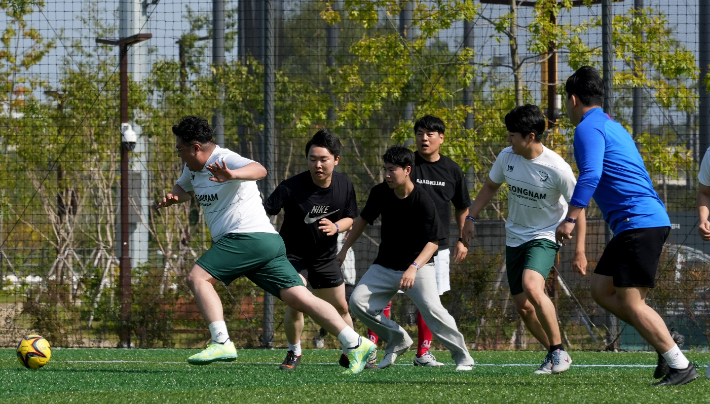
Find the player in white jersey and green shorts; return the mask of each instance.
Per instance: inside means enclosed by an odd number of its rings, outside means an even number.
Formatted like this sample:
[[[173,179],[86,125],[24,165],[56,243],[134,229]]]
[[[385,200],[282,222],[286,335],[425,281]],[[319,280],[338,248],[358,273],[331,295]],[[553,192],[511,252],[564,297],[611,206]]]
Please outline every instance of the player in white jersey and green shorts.
[[[565,219],[568,207],[576,182],[572,168],[557,154],[543,145],[540,138],[545,129],[545,118],[538,107],[530,104],[512,109],[505,118],[510,146],[499,154],[484,185],[469,210],[463,234],[466,242],[474,235],[474,222],[483,209],[497,193],[503,182],[508,184],[508,215],[506,223],[506,261],[509,286],[518,312],[531,334],[549,350],[536,374],[552,374],[564,372],[570,368],[571,359],[563,346],[554,305],[545,292],[545,282],[560,247],[556,242],[555,229]],[[578,220],[577,234],[578,239],[572,264],[574,271],[585,273],[587,263],[584,251],[586,224],[582,214]]]
[[[201,205],[214,245],[198,259],[187,277],[187,282],[194,295],[201,312],[209,325],[212,341],[205,350],[188,358],[188,364],[203,365],[218,361],[234,361],[237,357],[236,349],[228,334],[221,301],[214,287],[218,281],[227,285],[241,276],[245,276],[266,291],[281,299],[289,306],[308,315],[329,332],[337,336],[351,364],[346,373],[358,373],[364,368],[366,360],[375,349],[375,345],[366,338],[361,338],[342,318],[333,306],[315,296],[306,288],[302,278],[288,261],[283,241],[271,224],[264,210],[256,181],[266,176],[266,171],[262,165],[216,145],[212,140],[212,130],[205,119],[188,115],[171,129],[176,137],[176,150],[184,163],[182,174],[172,189],[156,206],[160,208],[188,201],[194,196]]]

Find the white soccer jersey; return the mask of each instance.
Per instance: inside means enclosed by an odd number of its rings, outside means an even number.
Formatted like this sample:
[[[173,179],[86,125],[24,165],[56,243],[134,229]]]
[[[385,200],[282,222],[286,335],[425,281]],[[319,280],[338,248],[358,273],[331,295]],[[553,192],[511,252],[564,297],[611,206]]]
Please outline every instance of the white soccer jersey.
[[[205,168],[195,173],[185,166],[181,176],[176,183],[185,191],[190,192],[194,191],[196,199],[202,207],[207,225],[212,238],[215,242],[227,233],[277,233],[274,228],[264,210],[261,197],[255,181],[234,180],[223,182],[210,181],[211,173]],[[225,161],[229,169],[237,169],[245,166],[253,161],[227,149],[217,146],[204,166],[212,164],[217,161],[222,165]]]
[[[701,163],[701,165],[698,174],[698,179],[699,183],[706,186],[710,186],[710,147],[706,151]]]
[[[489,175],[491,180],[499,184],[505,182],[509,185],[508,202],[509,211],[506,224],[506,246],[515,247],[534,239],[545,239],[555,242],[555,232],[557,227],[566,216],[568,208],[568,203],[572,196],[576,184],[576,180],[570,165],[554,152],[544,146],[542,154],[535,159],[529,160],[512,152],[512,147],[505,148],[498,156]]]

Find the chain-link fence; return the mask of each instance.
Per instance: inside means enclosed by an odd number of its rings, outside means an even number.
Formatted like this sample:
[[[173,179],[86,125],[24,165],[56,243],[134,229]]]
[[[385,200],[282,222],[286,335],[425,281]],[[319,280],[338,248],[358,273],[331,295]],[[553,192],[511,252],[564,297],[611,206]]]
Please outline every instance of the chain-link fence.
[[[457,0],[401,1],[335,0],[70,1],[1,1],[0,84],[0,177],[0,346],[14,346],[20,335],[38,331],[57,346],[193,347],[203,343],[209,334],[184,279],[198,256],[212,244],[199,207],[193,202],[156,211],[153,204],[171,188],[182,170],[170,127],[188,113],[212,120],[217,143],[265,165],[270,175],[258,184],[267,196],[279,182],[307,169],[304,144],[321,127],[331,128],[344,142],[338,170],[353,179],[361,209],[371,187],[383,180],[381,155],[392,144],[413,146],[413,122],[425,113],[441,117],[447,126],[442,152],[462,166],[473,198],[484,183],[496,155],[508,145],[503,117],[514,106],[529,102],[541,106],[550,122],[544,144],[560,154],[575,168],[571,142],[573,128],[562,109],[563,83],[576,68],[590,63],[603,71],[609,91],[604,109],[631,132],[674,225],[648,303],[686,337],[686,345],[708,347],[710,332],[710,247],[697,236],[697,167],[710,142],[705,75],[710,59],[708,6],[696,0],[557,1]],[[467,260],[452,266],[452,290],[441,298],[474,349],[500,349],[536,347],[515,311],[506,280],[504,219],[507,214],[506,192],[499,193],[482,215]],[[571,273],[572,246],[563,247],[547,288],[557,307],[565,344],[575,349],[648,349],[638,334],[596,305],[590,296],[589,279]],[[284,346],[283,304],[270,298],[244,278],[227,287],[217,285],[232,339],[241,347]],[[593,203],[588,210],[589,224],[586,249],[590,273],[611,235]],[[360,277],[375,258],[380,232],[376,224],[355,244],[355,267]],[[397,321],[413,330],[416,311],[407,298],[397,297],[391,313]],[[318,327],[307,319],[304,341],[318,335]]]

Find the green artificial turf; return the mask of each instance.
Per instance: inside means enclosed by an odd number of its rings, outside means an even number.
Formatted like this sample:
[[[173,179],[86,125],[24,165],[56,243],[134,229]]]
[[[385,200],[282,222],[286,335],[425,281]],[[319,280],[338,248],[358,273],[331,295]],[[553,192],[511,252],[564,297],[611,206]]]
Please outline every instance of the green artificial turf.
[[[301,403],[401,403],[595,403],[710,403],[710,382],[704,375],[710,354],[691,352],[687,356],[698,364],[701,378],[681,387],[650,387],[657,355],[649,353],[570,352],[574,363],[569,371],[560,375],[536,375],[532,373],[544,357],[544,352],[471,352],[477,364],[471,372],[456,372],[448,352],[435,352],[437,359],[448,364],[440,368],[412,367],[414,353],[409,352],[397,360],[398,365],[385,370],[366,370],[357,375],[341,375],[342,368],[336,365],[340,352],[332,350],[305,351],[302,364],[294,371],[279,371],[278,365],[285,355],[285,350],[240,350],[238,361],[198,367],[187,365],[185,359],[197,350],[54,349],[51,363],[37,371],[26,370],[19,365],[13,349],[0,349],[0,403],[253,403]]]

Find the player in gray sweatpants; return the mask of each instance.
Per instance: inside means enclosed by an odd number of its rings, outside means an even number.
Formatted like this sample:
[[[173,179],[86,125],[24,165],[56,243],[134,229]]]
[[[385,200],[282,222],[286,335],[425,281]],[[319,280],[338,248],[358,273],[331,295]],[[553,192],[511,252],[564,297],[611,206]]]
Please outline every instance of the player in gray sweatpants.
[[[402,272],[389,269],[377,264],[373,264],[364,275],[352,293],[350,300],[350,307],[354,314],[358,318],[381,338],[387,342],[386,353],[404,351],[414,343],[408,334],[399,324],[383,315],[382,311],[397,293],[399,289]],[[474,361],[467,350],[463,335],[458,330],[454,319],[442,305],[439,296],[435,276],[435,267],[431,263],[423,266],[418,270],[413,287],[403,292],[414,302],[437,340],[448,349],[457,365],[473,365]]]

